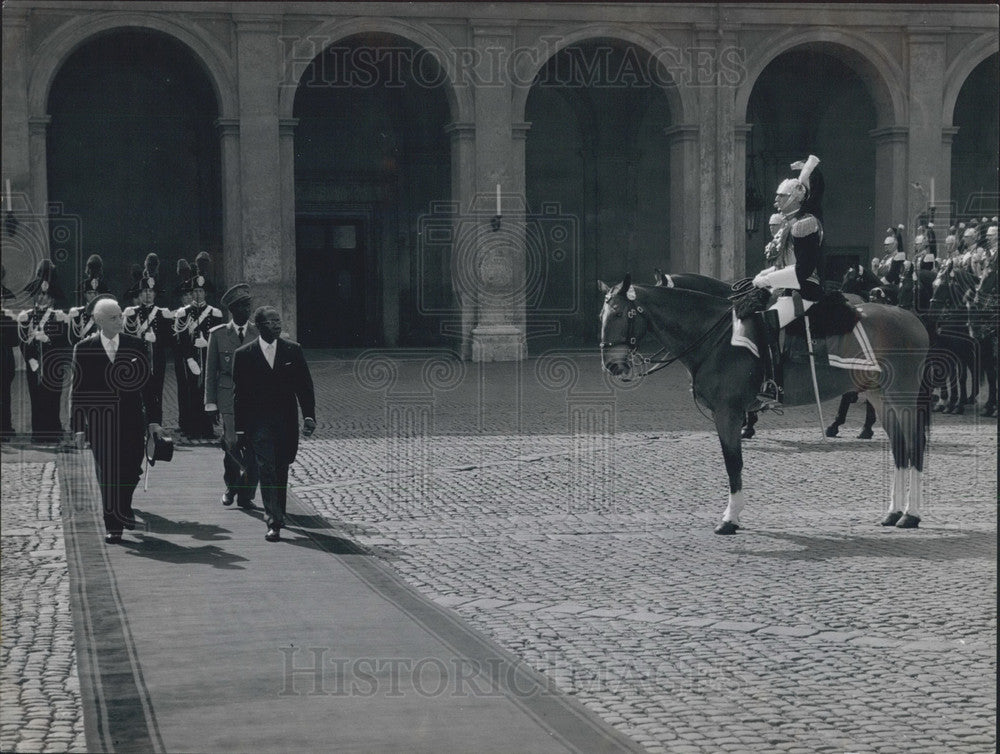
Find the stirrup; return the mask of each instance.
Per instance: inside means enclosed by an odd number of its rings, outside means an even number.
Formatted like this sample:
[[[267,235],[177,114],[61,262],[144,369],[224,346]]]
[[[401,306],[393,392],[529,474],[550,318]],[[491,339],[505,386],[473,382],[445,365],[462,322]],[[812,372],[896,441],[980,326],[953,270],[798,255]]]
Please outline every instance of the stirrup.
[[[781,399],[782,389],[774,379],[767,379],[763,384],[756,398],[756,401],[750,410],[758,412],[770,410],[779,415],[783,413]]]

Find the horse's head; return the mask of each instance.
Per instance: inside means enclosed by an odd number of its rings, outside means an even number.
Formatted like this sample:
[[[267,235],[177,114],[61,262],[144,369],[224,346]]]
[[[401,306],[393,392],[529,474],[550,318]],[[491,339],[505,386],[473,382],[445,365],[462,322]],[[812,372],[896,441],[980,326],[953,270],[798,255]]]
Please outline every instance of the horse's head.
[[[620,284],[611,286],[599,281],[599,289],[605,294],[604,303],[599,316],[601,323],[601,340],[600,344],[603,367],[611,374],[624,380],[633,379],[633,356],[646,330],[646,325],[643,306],[636,301],[637,293],[631,282],[631,277],[628,273]]]

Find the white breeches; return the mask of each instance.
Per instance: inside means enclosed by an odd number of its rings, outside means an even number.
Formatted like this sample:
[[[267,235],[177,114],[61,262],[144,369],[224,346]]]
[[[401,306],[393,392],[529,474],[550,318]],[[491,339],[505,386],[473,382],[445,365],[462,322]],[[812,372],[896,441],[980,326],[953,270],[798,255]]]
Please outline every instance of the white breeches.
[[[779,325],[782,329],[793,320],[795,319],[795,308],[792,296],[783,296],[778,298],[776,302],[769,309],[777,311],[779,316]],[[803,299],[802,302],[803,311],[808,310],[815,302],[810,301]]]

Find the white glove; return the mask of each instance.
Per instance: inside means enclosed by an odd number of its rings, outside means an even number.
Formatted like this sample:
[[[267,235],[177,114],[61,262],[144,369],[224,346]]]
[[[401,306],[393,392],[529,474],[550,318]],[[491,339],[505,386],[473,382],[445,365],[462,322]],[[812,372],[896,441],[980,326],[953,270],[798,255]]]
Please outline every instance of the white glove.
[[[218,409],[217,405],[213,403],[206,403],[204,406],[204,410],[209,413],[217,411]]]
[[[199,348],[204,348],[208,347],[208,342],[200,335],[194,340],[194,345]]]
[[[194,358],[188,357],[186,362],[191,373],[196,376],[201,374],[201,369],[200,367]]]
[[[149,342],[156,342],[156,337],[155,333],[151,331],[147,331],[144,335],[144,339]]]
[[[28,360],[29,366],[33,372],[38,371],[39,367],[39,363],[37,359],[32,358]]]
[[[34,334],[34,340],[45,343],[51,342],[49,336],[42,331],[36,331]]]
[[[768,276],[762,272],[756,275],[752,282],[753,286],[759,288],[769,288]]]

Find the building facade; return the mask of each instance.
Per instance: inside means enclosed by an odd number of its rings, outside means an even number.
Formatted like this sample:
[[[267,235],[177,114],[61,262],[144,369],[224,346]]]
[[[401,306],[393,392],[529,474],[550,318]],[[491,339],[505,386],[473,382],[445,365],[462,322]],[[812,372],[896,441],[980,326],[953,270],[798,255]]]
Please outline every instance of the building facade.
[[[795,160],[820,156],[828,277],[849,263],[866,263],[891,224],[912,227],[933,206],[939,229],[963,217],[997,214],[998,8],[987,5],[889,5],[469,3],[63,2],[10,0],[3,8],[3,98],[4,258],[8,288],[19,289],[41,256],[52,257],[66,279],[78,278],[88,254],[101,253],[116,293],[128,286],[129,267],[156,251],[169,290],[177,260],[209,251],[217,290],[242,279],[253,285],[258,302],[278,305],[290,332],[307,347],[448,346],[473,359],[517,359],[555,344],[594,345],[597,339],[597,280],[652,279],[653,268],[735,279],[760,269],[773,190]]]

